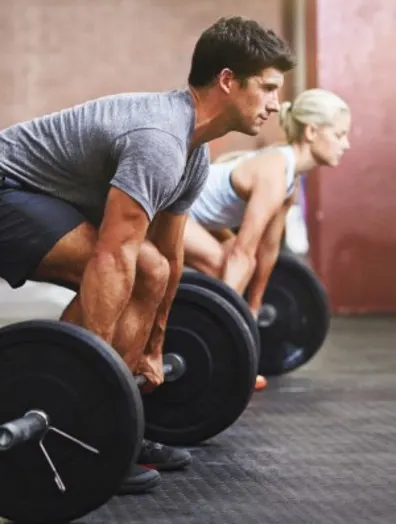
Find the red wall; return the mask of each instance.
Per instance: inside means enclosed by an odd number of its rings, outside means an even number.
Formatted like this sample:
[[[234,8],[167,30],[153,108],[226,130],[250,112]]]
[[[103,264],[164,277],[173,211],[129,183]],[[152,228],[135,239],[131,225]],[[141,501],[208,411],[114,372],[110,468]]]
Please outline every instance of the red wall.
[[[313,264],[328,289],[333,308],[337,312],[396,311],[396,69],[395,37],[396,31],[396,3],[392,0],[319,0],[315,1],[308,0],[307,24],[308,82],[310,87],[317,86],[335,91],[349,102],[352,110],[353,126],[351,137],[352,148],[337,169],[320,168],[308,181],[309,206],[309,226]]]

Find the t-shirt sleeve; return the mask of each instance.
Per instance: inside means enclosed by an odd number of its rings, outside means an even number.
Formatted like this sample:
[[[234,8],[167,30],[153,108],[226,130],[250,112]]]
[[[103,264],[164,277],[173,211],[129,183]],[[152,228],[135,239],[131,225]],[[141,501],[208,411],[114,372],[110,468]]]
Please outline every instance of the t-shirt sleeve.
[[[115,174],[110,181],[111,185],[123,191],[142,206],[151,221],[158,211],[166,207],[174,191],[183,171],[184,161],[180,144],[174,136],[166,132],[155,129],[142,129],[133,131],[117,139],[114,144],[113,153],[117,165]]]
[[[210,163],[209,156],[209,149],[206,143],[195,150],[186,169],[186,176],[189,176],[189,181],[183,194],[170,206],[166,210],[172,213],[180,215],[188,212],[194,202],[198,197],[205,185],[209,172],[209,167]]]

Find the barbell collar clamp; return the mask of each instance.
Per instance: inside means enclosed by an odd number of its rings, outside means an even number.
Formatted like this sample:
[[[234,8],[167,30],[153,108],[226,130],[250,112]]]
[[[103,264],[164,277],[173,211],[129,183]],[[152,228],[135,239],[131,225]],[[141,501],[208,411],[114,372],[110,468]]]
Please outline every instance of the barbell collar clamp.
[[[22,443],[33,440],[41,440],[49,428],[50,421],[48,416],[43,411],[37,410],[32,410],[27,412],[24,416],[6,423],[0,426],[0,451],[6,451]]]

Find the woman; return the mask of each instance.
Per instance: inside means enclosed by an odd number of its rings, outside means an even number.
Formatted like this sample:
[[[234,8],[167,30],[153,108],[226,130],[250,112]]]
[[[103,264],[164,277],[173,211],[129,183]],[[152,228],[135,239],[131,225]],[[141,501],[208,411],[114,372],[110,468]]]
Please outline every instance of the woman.
[[[346,102],[332,92],[321,89],[309,89],[297,96],[293,103],[285,102],[280,105],[280,123],[288,143],[279,144],[256,151],[240,152],[226,156],[212,164],[206,185],[190,210],[190,215],[186,225],[184,245],[186,265],[221,279],[242,295],[249,284],[247,301],[252,314],[257,318],[265,288],[279,253],[287,212],[295,198],[300,174],[305,173],[319,166],[338,167],[344,152],[350,148],[348,138],[351,122],[350,109]],[[264,387],[265,381],[261,376],[257,384],[258,388]],[[233,233],[231,229],[238,229],[238,233]]]

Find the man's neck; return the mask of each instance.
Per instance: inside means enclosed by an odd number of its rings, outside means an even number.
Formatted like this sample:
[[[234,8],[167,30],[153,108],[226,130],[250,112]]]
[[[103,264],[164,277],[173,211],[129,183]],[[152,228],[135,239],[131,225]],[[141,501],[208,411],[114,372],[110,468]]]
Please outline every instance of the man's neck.
[[[195,111],[195,126],[191,141],[191,150],[202,144],[223,136],[232,130],[232,125],[225,115],[223,104],[215,91],[211,88],[196,89],[190,86],[189,90],[193,100]]]

